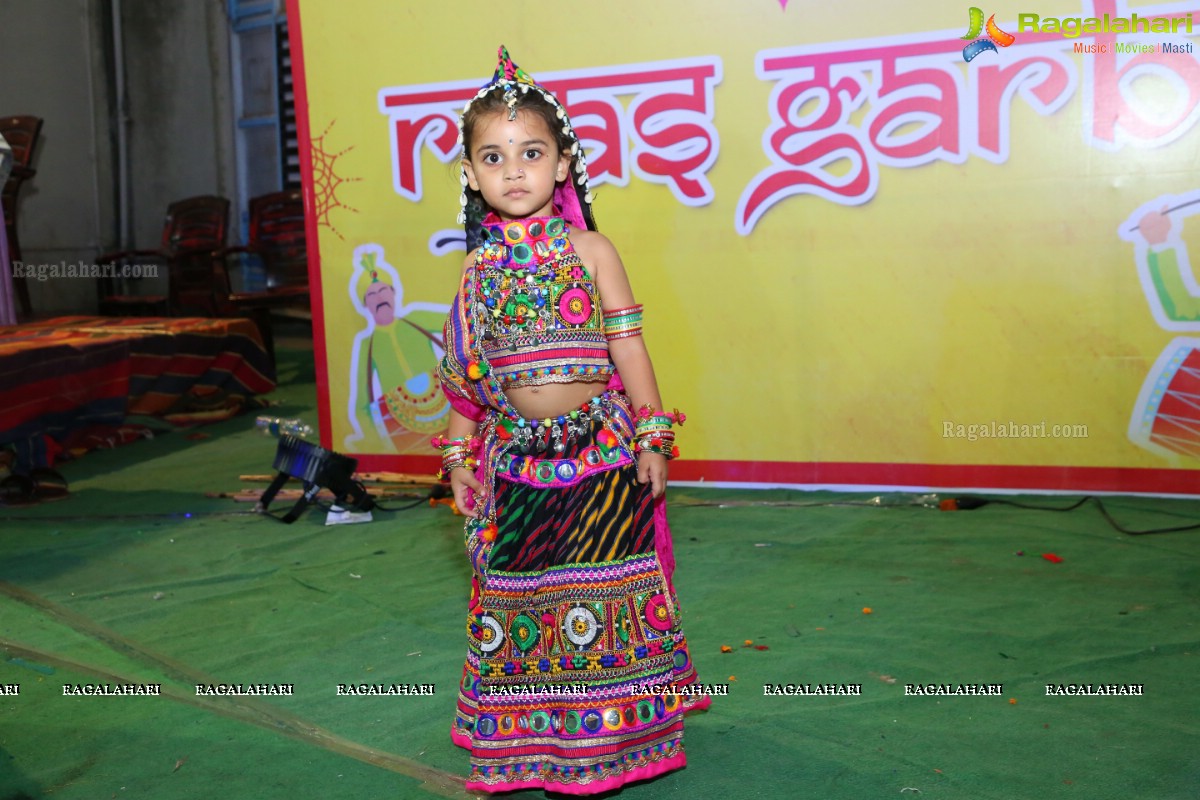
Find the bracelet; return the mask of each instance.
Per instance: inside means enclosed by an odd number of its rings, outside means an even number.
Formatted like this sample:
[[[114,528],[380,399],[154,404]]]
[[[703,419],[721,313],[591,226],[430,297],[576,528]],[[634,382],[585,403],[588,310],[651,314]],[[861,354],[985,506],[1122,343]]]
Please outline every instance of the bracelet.
[[[657,412],[651,404],[645,404],[637,411],[637,430],[640,431],[649,427],[670,429],[675,424],[682,426],[687,416],[676,408],[671,413],[665,412]]]
[[[442,449],[442,466],[436,475],[440,479],[447,477],[453,469],[464,467],[472,470],[478,462],[474,456],[476,441],[474,435],[465,437],[449,438],[433,437],[431,444]]]
[[[664,456],[669,460],[679,457],[679,448],[674,445],[674,433],[669,431],[655,433],[639,436],[634,443],[634,452],[653,452]]]
[[[448,438],[434,436],[431,440],[431,445],[436,448],[441,448],[444,453],[450,450],[461,449],[473,450],[477,442],[477,438],[472,435],[462,437]]]
[[[669,459],[678,458],[680,449],[675,445],[675,434],[672,428],[677,424],[682,426],[687,416],[675,408],[672,413],[659,412],[650,404],[645,404],[637,410],[637,421],[634,434],[634,452],[653,452],[664,456]]]
[[[474,435],[462,436],[464,437],[446,438],[436,436],[431,439],[431,445],[436,448],[442,448],[447,446],[460,445],[472,445],[476,438]]]
[[[642,305],[638,304],[624,308],[605,311],[603,315],[603,328],[606,339],[611,340],[640,336],[642,332]]]
[[[655,416],[648,419],[640,421],[635,428],[638,435],[661,431],[670,431],[672,428],[672,423],[668,418],[660,416]]]

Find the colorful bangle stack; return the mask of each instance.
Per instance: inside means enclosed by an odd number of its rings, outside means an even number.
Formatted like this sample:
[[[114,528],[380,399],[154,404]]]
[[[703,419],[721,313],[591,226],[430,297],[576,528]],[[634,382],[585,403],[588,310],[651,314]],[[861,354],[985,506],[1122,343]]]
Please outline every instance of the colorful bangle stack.
[[[476,441],[474,435],[464,437],[450,438],[434,437],[431,441],[432,446],[442,449],[442,466],[438,474],[439,479],[448,476],[453,469],[461,467],[473,469],[477,462],[474,451]]]
[[[673,413],[657,412],[651,405],[646,404],[640,408],[637,415],[638,419],[635,431],[634,451],[644,451],[657,453],[671,459],[679,457],[679,448],[674,445],[675,437],[673,425],[682,425],[687,417],[676,408]]]
[[[603,327],[605,335],[608,341],[642,335],[642,313],[643,307],[640,303],[629,307],[604,311]]]

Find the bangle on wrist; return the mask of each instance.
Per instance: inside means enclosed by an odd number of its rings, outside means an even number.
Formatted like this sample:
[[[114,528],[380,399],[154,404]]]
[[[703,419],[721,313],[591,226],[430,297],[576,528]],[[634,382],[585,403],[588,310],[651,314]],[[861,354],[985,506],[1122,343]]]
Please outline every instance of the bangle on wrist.
[[[431,441],[432,446],[442,449],[442,467],[437,473],[437,478],[442,479],[449,476],[450,472],[459,467],[463,467],[473,470],[477,462],[474,454],[478,441],[474,435],[452,438],[434,437]]]
[[[679,450],[675,443],[674,425],[682,425],[687,416],[675,408],[672,412],[658,411],[652,404],[645,404],[637,410],[634,437],[634,452],[653,452],[664,456],[669,459],[678,458]]]

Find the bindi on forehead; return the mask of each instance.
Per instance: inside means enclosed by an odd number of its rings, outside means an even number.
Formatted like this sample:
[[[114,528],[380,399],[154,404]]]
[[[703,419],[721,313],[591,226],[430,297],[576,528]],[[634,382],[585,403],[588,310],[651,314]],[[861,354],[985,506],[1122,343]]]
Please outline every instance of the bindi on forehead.
[[[476,130],[481,132],[488,131],[493,131],[498,133],[506,131],[513,132],[520,131],[526,135],[512,135],[514,139],[541,137],[550,134],[550,128],[544,118],[539,114],[522,109],[514,120],[509,120],[503,112],[499,111],[493,112],[478,119]]]
[[[508,120],[506,114],[501,110],[480,115],[475,119],[470,136],[470,157],[475,158],[488,151],[510,147],[540,146],[553,150],[556,155],[559,151],[558,143],[545,119],[537,113],[521,109],[516,120]]]

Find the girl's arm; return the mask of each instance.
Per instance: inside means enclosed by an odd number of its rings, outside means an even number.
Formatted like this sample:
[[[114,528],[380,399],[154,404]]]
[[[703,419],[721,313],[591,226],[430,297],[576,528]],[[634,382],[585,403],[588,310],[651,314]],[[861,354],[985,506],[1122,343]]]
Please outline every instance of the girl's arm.
[[[608,239],[599,233],[571,230],[572,241],[592,276],[605,311],[635,305],[633,292],[622,262],[616,250]],[[633,336],[609,341],[610,356],[628,393],[635,412],[645,405],[649,405],[656,411],[661,411],[663,407],[651,359],[642,336]],[[642,451],[638,457],[638,482],[651,484],[653,496],[657,499],[665,490],[668,472],[667,457],[657,453]]]
[[[484,493],[483,486],[475,477],[472,470],[465,467],[452,469],[449,476],[456,506],[462,513],[472,517],[479,517],[479,499]],[[449,418],[447,436],[452,439],[476,435],[478,430],[477,423],[459,412],[452,407],[449,412]]]
[[[478,501],[484,492],[482,484],[476,479],[472,470],[463,467],[452,470],[449,476],[456,506],[462,513],[472,517],[478,517],[480,505]],[[477,435],[478,431],[478,423],[457,410],[452,405],[449,411],[447,437],[451,439]],[[478,248],[466,256],[463,266],[463,277],[474,263],[479,250]]]

